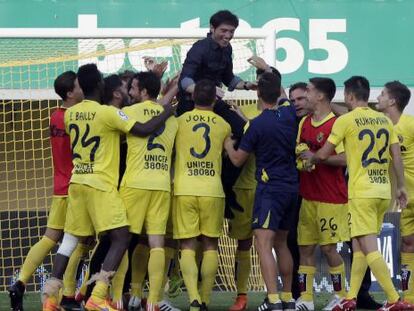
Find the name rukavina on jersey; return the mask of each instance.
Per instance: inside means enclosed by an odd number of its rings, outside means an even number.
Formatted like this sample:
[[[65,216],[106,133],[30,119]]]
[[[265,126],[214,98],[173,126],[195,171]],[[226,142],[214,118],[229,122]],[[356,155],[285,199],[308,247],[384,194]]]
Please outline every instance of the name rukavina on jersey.
[[[355,122],[358,127],[362,126],[371,125],[385,125],[389,124],[389,120],[385,117],[374,117],[376,118],[370,117],[360,117],[355,119]]]

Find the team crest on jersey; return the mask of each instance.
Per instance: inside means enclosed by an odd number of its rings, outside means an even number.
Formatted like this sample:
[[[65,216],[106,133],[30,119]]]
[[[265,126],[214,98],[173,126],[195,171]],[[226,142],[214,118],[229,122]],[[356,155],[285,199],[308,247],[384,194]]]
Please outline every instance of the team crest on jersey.
[[[127,119],[128,121],[128,116],[123,112],[124,111],[118,110],[118,114],[122,120],[126,121]]]
[[[321,132],[317,135],[316,139],[318,143],[321,143],[323,141],[324,137],[324,133],[322,132]]]

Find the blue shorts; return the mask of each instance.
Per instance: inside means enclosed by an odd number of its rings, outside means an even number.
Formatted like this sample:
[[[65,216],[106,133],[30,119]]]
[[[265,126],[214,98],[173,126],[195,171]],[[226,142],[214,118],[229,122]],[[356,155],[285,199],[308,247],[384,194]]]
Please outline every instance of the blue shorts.
[[[252,229],[269,229],[274,231],[279,230],[290,230],[293,223],[293,219],[295,215],[296,206],[298,198],[298,193],[274,191],[273,189],[261,188],[256,189],[252,223]]]

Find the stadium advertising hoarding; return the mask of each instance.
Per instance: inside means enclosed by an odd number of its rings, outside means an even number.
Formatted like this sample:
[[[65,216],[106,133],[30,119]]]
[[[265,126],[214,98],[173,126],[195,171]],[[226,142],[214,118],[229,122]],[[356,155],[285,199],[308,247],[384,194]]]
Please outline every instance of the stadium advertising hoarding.
[[[210,15],[217,10],[225,8],[230,9],[240,17],[241,23],[240,29],[249,29],[273,32],[276,38],[275,57],[273,62],[285,76],[285,83],[289,84],[301,80],[307,80],[310,76],[321,75],[331,76],[339,86],[351,75],[360,74],[365,75],[374,87],[380,87],[389,80],[397,79],[413,87],[414,79],[412,72],[414,65],[414,58],[410,55],[414,45],[410,32],[414,27],[414,20],[410,14],[414,9],[414,1],[339,0],[323,1],[310,0],[306,1],[265,0],[259,1],[246,0],[204,1],[175,0],[161,1],[30,1],[19,2],[8,0],[0,4],[1,13],[0,28],[78,28],[78,15],[89,14],[97,15],[97,28],[147,28],[152,29],[159,28],[177,30],[184,34],[198,28],[207,28]],[[17,52],[26,50],[26,58],[34,59],[54,54],[52,50],[64,50],[68,53],[80,53],[91,52],[91,47],[97,49],[105,49],[105,44],[92,44],[82,40],[71,40],[60,46],[59,41],[46,43],[47,49],[32,52],[43,55],[33,55],[30,50],[31,41],[27,40],[13,47],[6,40],[0,40],[0,47]],[[103,57],[91,59],[100,61],[102,70],[107,73],[125,69],[141,69],[140,53],[124,52],[123,58],[117,57],[116,62],[106,66]],[[160,47],[158,55],[165,58],[173,58],[178,62],[183,62],[186,52]],[[235,52],[247,56],[255,53],[254,48],[245,42],[233,48]],[[33,88],[50,88],[54,76],[47,74],[48,78],[27,87]],[[114,43],[119,48],[128,48],[132,39],[119,39]],[[247,63],[236,69],[241,76],[252,70]],[[12,52],[0,59],[0,63],[8,62]],[[0,84],[0,88],[10,88],[3,80]],[[37,75],[40,70],[34,70],[27,74]],[[40,81],[36,78],[25,81]],[[16,88],[22,86],[15,83]]]

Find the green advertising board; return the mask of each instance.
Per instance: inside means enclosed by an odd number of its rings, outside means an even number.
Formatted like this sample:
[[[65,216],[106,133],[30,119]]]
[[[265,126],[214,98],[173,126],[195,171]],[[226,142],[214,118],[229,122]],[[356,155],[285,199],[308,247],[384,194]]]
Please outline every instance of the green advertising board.
[[[374,87],[380,87],[386,82],[392,80],[400,80],[413,88],[414,82],[413,69],[414,65],[412,32],[414,28],[414,1],[410,0],[391,1],[361,0],[219,0],[214,1],[184,0],[156,0],[152,1],[122,0],[113,1],[51,0],[24,1],[2,0],[0,4],[0,28],[32,28],[61,29],[78,27],[78,17],[82,14],[92,14],[97,15],[97,28],[162,28],[187,30],[181,24],[195,20],[198,28],[208,28],[210,15],[221,9],[229,9],[239,16],[244,26],[259,30],[271,30],[276,37],[274,62],[284,75],[284,82],[288,84],[314,76],[330,76],[341,86],[344,80],[353,75],[365,75]],[[50,88],[55,72],[63,68],[55,68],[49,71],[33,70],[25,74],[33,76],[22,79],[21,72],[9,73],[11,80],[17,79],[24,84],[12,83],[6,79],[0,79],[0,88]],[[45,57],[49,57],[61,49],[80,51],[80,39],[65,40],[65,46],[59,44],[59,40],[45,40],[44,49],[32,53],[43,53]],[[23,50],[30,50],[31,40],[26,39],[11,47],[9,39],[0,39],[0,50],[9,51],[0,55],[0,64],[8,61]],[[106,71],[117,71],[128,68],[137,69],[127,52],[122,63]],[[251,68],[244,68],[240,75],[251,72]],[[182,58],[177,61],[182,63],[185,54],[175,51]],[[126,48],[131,39],[125,39],[123,43]],[[0,68],[0,73],[4,76],[6,68]],[[75,60],[70,66],[76,68],[78,64]],[[36,83],[27,81],[44,81]]]

